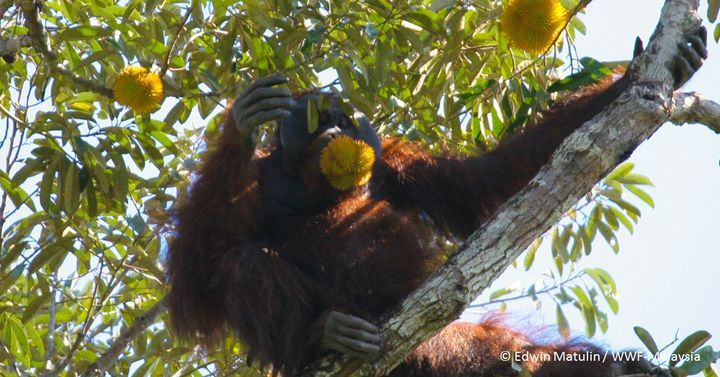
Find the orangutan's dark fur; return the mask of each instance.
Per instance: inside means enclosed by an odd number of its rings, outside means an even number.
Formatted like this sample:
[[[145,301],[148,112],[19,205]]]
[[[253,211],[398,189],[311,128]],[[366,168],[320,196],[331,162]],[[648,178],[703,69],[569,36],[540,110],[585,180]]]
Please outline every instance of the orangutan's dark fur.
[[[480,226],[503,202],[527,184],[568,134],[608,105],[627,86],[624,78],[610,85],[610,81],[580,91],[543,116],[541,121],[502,143],[497,149],[480,157],[460,158],[431,156],[419,145],[395,139],[382,140],[382,154],[368,186],[341,195],[329,189],[315,206],[295,211],[283,206],[302,190],[297,181],[281,175],[282,148],[264,152],[249,150],[231,121],[227,121],[221,137],[208,153],[189,194],[176,213],[176,235],[170,244],[168,265],[171,288],[168,302],[174,331],[183,338],[213,345],[232,330],[245,345],[250,357],[289,376],[316,357],[317,343],[325,314],[332,309],[373,320],[413,291],[446,257],[432,240],[440,229],[462,239]],[[593,345],[578,343],[540,346],[496,321],[475,324],[454,324],[423,345],[393,372],[393,376],[514,376],[518,374],[498,358],[500,350],[527,350],[538,353],[555,351],[598,351]],[[530,365],[537,376],[609,376],[614,365],[608,363],[550,363]]]

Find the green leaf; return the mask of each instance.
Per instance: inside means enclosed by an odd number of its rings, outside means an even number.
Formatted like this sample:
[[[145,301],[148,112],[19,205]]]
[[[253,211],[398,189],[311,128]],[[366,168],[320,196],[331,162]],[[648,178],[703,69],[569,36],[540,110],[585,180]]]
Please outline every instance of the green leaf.
[[[629,173],[634,167],[634,163],[630,162],[625,162],[616,167],[612,172],[608,174],[604,180],[605,181],[609,181],[616,180],[616,179]]]
[[[98,185],[101,193],[107,195],[110,191],[111,186],[106,169],[98,165],[92,165],[91,168],[91,174],[95,181]]]
[[[586,34],[586,27],[584,23],[577,17],[572,17],[570,24],[574,28],[579,32],[584,35]]]
[[[127,23],[134,11],[138,6],[142,4],[142,0],[135,0],[128,4],[128,5],[122,17],[122,22],[123,24]]]
[[[656,207],[655,206],[654,200],[652,198],[648,193],[636,186],[631,184],[627,184],[623,186],[629,191],[640,199],[647,204],[652,208]]]
[[[599,221],[597,223],[597,228],[610,247],[613,249],[615,253],[619,253],[619,243],[616,236],[610,227],[603,222]]]
[[[606,301],[613,312],[616,315],[619,309],[619,305],[615,297],[617,294],[617,287],[614,280],[607,271],[599,268],[588,268],[583,271],[593,279],[598,286]]]
[[[164,164],[164,158],[162,154],[149,140],[145,139],[139,139],[140,143],[145,151],[150,157],[152,162],[158,169],[162,169]],[[123,166],[125,166],[124,161],[123,163],[119,158],[116,164],[122,162]],[[116,160],[113,158],[114,162]]]
[[[577,261],[582,256],[581,251],[582,251],[583,243],[581,236],[577,233],[573,232],[572,236],[573,242],[572,246],[570,250],[570,257],[572,261]]]
[[[406,14],[406,20],[432,33],[441,33],[441,25],[443,20],[436,14],[427,9],[418,9],[414,11]]]
[[[248,46],[248,51],[253,59],[258,68],[262,71],[269,69],[268,58],[266,51],[264,47],[265,43],[262,38],[258,37],[252,37],[248,36],[245,38],[251,42]]]
[[[146,230],[147,226],[146,222],[145,221],[141,215],[137,214],[137,215],[130,217],[127,218],[128,223],[135,232],[139,235],[141,235]]]
[[[579,233],[583,243],[583,247],[586,255],[589,255],[592,250],[592,242],[594,238],[595,233],[590,231],[587,227],[584,226],[579,229]],[[595,227],[592,228],[595,229]]]
[[[48,296],[40,295],[30,299],[30,302],[23,312],[22,321],[26,322],[34,317],[34,316],[42,305],[48,301]]]
[[[611,196],[610,200],[616,204],[621,208],[637,222],[636,217],[639,217],[641,215],[641,211],[634,205],[622,199],[616,198],[612,198]]]
[[[525,256],[523,265],[526,271],[529,270],[533,263],[538,249],[541,244],[542,244],[543,238],[539,238],[534,241],[533,242],[528,249],[527,253]]]
[[[43,170],[41,166],[42,161],[40,159],[32,158],[25,161],[24,165],[13,175],[12,180],[14,185],[16,186],[20,185],[25,182],[25,180],[31,176],[34,176],[42,172]]]
[[[569,90],[575,90],[583,86],[594,83],[606,76],[612,73],[612,70],[598,61],[589,57],[584,57],[579,60],[583,66],[583,69],[579,72],[568,76],[550,85],[547,90],[550,93]]]
[[[93,182],[90,180],[87,187],[83,193],[85,196],[87,203],[87,211],[88,215],[92,218],[96,217],[98,213],[98,208],[96,192]]]
[[[468,102],[476,98],[483,93],[488,89],[493,86],[498,82],[492,78],[487,80],[479,80],[478,84],[474,85],[464,92],[460,93],[459,97],[462,102]]]
[[[699,356],[699,360],[696,361],[691,359],[687,361],[680,366],[688,375],[694,375],[700,373],[720,358],[720,352],[715,352],[712,347],[708,345],[701,348],[694,353]]]
[[[105,158],[100,151],[94,146],[87,143],[83,141],[82,143],[78,143],[78,146],[82,146],[81,154],[87,163],[91,165],[98,165],[103,170],[107,168],[107,162]]]
[[[596,80],[593,79],[591,73],[584,71],[580,71],[580,72],[570,75],[559,80],[548,86],[547,91],[550,93],[558,92],[562,91],[575,90],[583,86],[594,83]]]
[[[708,8],[707,12],[708,20],[710,23],[714,23],[717,19],[718,13],[720,10],[720,0],[708,0]]]
[[[555,264],[555,266],[559,274],[562,275],[563,273],[564,267],[563,269],[564,263],[561,257],[557,256],[555,257],[553,257],[553,261]]]
[[[80,196],[80,187],[79,173],[76,164],[72,162],[68,164],[67,169],[62,177],[62,186],[61,202],[65,211],[68,216],[72,216],[76,211],[78,209]]]
[[[174,56],[170,61],[170,67],[175,69],[184,68],[186,64],[185,59],[181,56]]]
[[[21,324],[16,318],[12,316],[7,316],[7,324],[9,324],[14,335],[14,340],[16,341],[17,347],[14,351],[15,356],[22,361],[26,365],[30,363],[31,355],[30,349],[29,342]]]
[[[595,313],[597,323],[600,327],[601,331],[604,333],[606,333],[608,329],[608,315],[603,312],[602,312],[596,308]]]
[[[178,154],[178,151],[175,145],[171,139],[164,132],[158,131],[152,131],[151,136],[171,152],[176,155]]]
[[[318,97],[318,106],[319,112],[326,112],[330,110],[331,104],[331,97],[328,95],[324,94],[320,94]]]
[[[568,250],[568,246],[570,235],[570,227],[563,227],[561,232],[558,235],[557,230],[553,232],[551,243],[551,247],[553,254],[561,257],[563,262],[566,263],[570,260],[570,254]]]
[[[369,6],[378,12],[382,14],[384,14],[388,11],[394,9],[394,6],[389,3],[385,0],[368,0],[367,2]]]
[[[28,273],[35,273],[47,263],[50,259],[54,257],[61,252],[60,248],[55,246],[48,246],[41,249],[39,253],[33,258],[28,269]]]
[[[167,51],[169,48],[164,44],[156,40],[152,40],[152,42],[149,46],[145,47],[151,52],[157,55],[164,55]]]
[[[44,343],[34,326],[26,326],[25,329],[27,335],[30,339],[30,343],[35,353],[41,357],[44,357],[45,355]]]
[[[631,234],[634,232],[634,226],[632,221],[621,211],[616,207],[612,205],[608,207],[610,211],[614,214],[615,218],[620,221]]]
[[[6,173],[0,170],[0,186],[9,196],[15,207],[19,207],[23,205],[27,205],[31,210],[35,210],[34,205],[26,191],[20,187],[8,177]]]
[[[60,39],[65,41],[82,40],[89,40],[101,38],[109,36],[112,34],[113,30],[105,28],[94,26],[83,25],[66,29],[59,33],[58,35]]]
[[[570,287],[570,289],[575,295],[578,300],[578,301],[581,306],[592,307],[593,305],[592,301],[588,295],[581,288],[577,286],[572,286],[574,287]]]
[[[619,228],[619,220],[615,214],[615,213],[611,211],[609,207],[602,205],[598,205],[601,209],[601,211],[605,218],[606,222],[606,224],[610,226],[610,227],[613,231],[617,231]]]
[[[11,325],[10,324],[8,319],[10,314],[5,313],[2,317],[3,322],[2,320],[3,335],[2,333],[3,339],[3,343],[11,347],[14,342],[14,336]]]
[[[214,90],[219,90],[222,88],[222,84],[219,83],[216,78],[211,71],[207,70],[208,69],[203,69],[201,72],[202,77],[205,78],[207,84]]]
[[[714,33],[714,38],[716,42],[720,42],[720,24],[717,24],[715,28],[713,35]]]
[[[345,114],[351,114],[353,115],[349,117],[353,125],[356,129],[360,129],[360,124],[358,119],[355,115],[356,111],[354,107],[350,102],[350,101],[346,99],[338,100],[338,104],[342,110]]]
[[[580,308],[583,315],[586,326],[586,334],[588,337],[592,337],[595,335],[597,327],[596,319],[595,310],[594,306],[584,306]]]
[[[76,70],[83,67],[95,62],[104,60],[110,56],[116,54],[117,52],[115,49],[107,48],[92,54],[86,58],[81,61],[73,67]]]
[[[307,129],[308,133],[312,134],[316,132],[318,128],[319,124],[319,112],[317,102],[311,97],[307,103]]]
[[[132,138],[134,139],[130,139],[132,144],[130,148],[130,155],[136,165],[142,170],[145,166],[145,157],[143,153],[143,149],[136,139]]]
[[[490,295],[489,300],[491,301],[516,291],[516,289],[514,288],[504,288],[497,290]]]
[[[170,126],[174,126],[180,119],[190,112],[185,102],[186,101],[178,101],[167,114],[164,120],[164,122]]]
[[[556,320],[558,328],[559,333],[565,338],[569,338],[571,336],[569,323],[560,305],[558,303],[556,306]]]
[[[78,359],[86,363],[91,363],[93,362],[99,357],[98,354],[92,351],[85,349],[81,350],[79,350],[76,355]]]
[[[673,352],[677,357],[671,359],[668,366],[672,367],[675,366],[682,357],[683,356],[695,351],[709,340],[711,336],[707,331],[701,330],[690,335],[683,340],[676,348]]]
[[[58,168],[64,159],[63,155],[58,154],[49,165],[45,171],[42,179],[40,185],[40,202],[43,209],[48,212],[51,212],[51,195],[53,191],[53,185]]]
[[[617,178],[616,180],[624,184],[645,185],[654,186],[648,177],[639,174],[629,173],[624,175]]]
[[[113,189],[114,199],[122,203],[126,202],[129,187],[128,184],[128,172],[122,156],[119,152],[113,151],[109,154],[114,164],[113,173],[114,182]]]

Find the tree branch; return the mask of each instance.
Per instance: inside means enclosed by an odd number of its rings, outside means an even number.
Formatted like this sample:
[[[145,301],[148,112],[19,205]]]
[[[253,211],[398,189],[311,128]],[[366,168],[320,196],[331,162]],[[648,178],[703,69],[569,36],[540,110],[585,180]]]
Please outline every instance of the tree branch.
[[[97,359],[94,363],[90,365],[82,375],[82,377],[86,377],[103,376],[108,369],[113,366],[122,352],[127,348],[128,344],[155,322],[157,316],[165,311],[166,302],[165,298],[163,298],[146,311],[136,318],[134,322],[122,333],[116,338],[106,352]]]
[[[28,29],[28,33],[32,40],[32,46],[39,52],[46,62],[47,67],[52,73],[63,76],[69,79],[78,86],[88,90],[96,92],[113,100],[114,96],[112,89],[99,84],[95,82],[79,76],[57,64],[57,55],[49,48],[47,36],[40,20],[39,11],[42,6],[43,0],[21,0],[20,6],[25,16],[25,25]]]
[[[303,372],[303,376],[326,376],[345,375],[362,376],[385,375],[399,363],[422,342],[428,339],[458,317],[469,303],[493,282],[530,244],[536,238],[548,229],[607,173],[630,155],[633,150],[656,131],[661,124],[670,118],[673,107],[672,96],[672,77],[667,67],[684,35],[699,28],[700,20],[696,13],[698,0],[667,0],[663,9],[660,21],[645,53],[636,59],[629,70],[635,82],[620,98],[566,139],[551,160],[525,188],[507,202],[475,233],[470,237],[457,253],[394,311],[383,317],[381,322],[385,338],[384,353],[375,364],[360,364],[349,357],[331,356],[314,363]]]
[[[705,98],[701,94],[694,92],[689,93],[676,93],[673,99],[674,112],[670,119],[673,124],[680,125],[688,123],[697,123],[705,125],[716,133],[720,134],[720,104],[714,102]]]
[[[41,22],[39,14],[43,2],[40,0],[21,0],[19,4],[25,16],[25,25],[28,29],[28,33],[32,39],[34,48],[51,64],[55,65],[57,61],[57,55],[49,48],[46,34]]]

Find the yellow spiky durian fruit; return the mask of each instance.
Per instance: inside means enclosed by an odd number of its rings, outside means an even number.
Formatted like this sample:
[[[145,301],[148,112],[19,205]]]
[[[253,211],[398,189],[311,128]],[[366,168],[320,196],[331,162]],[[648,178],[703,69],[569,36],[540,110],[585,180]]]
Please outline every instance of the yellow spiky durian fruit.
[[[372,170],[375,160],[375,153],[372,147],[363,141],[354,139],[348,136],[341,136],[332,140],[321,152],[320,165],[321,171],[332,187],[342,191],[368,183],[372,174]]]
[[[156,109],[161,103],[164,97],[163,90],[163,84],[159,76],[155,73],[149,71],[145,68],[140,66],[129,66],[122,69],[118,74],[113,85],[113,92],[116,100],[121,104],[127,106],[140,113],[147,112]]]
[[[501,30],[513,46],[534,54],[540,54],[546,51],[554,42],[566,23],[569,14],[559,0],[509,0],[501,15],[500,22]]]

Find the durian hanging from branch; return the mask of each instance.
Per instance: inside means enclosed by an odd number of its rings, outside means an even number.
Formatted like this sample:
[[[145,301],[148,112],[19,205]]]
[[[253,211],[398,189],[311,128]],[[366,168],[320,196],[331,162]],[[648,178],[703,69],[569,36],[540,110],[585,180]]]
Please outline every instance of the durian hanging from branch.
[[[502,13],[500,20],[500,29],[509,41],[511,46],[524,50],[532,54],[542,54],[551,47],[565,26],[570,15],[562,4],[560,0],[509,0]]]
[[[164,98],[163,87],[163,83],[158,75],[141,66],[129,66],[124,68],[118,73],[113,86],[113,93],[116,100],[121,104],[132,108],[135,112],[142,113],[151,111],[157,108],[162,102]]]

